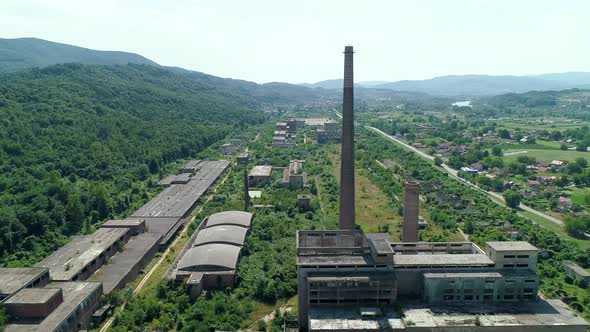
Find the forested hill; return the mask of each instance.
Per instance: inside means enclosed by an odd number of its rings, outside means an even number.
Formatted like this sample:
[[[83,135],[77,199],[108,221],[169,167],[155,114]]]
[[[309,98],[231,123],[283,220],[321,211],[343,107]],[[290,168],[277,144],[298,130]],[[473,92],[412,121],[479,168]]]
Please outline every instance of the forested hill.
[[[259,104],[255,98],[231,89],[201,82],[158,67],[142,65],[110,66],[67,64],[9,74],[0,75],[0,265],[27,265],[38,260],[63,243],[67,236],[90,230],[93,224],[106,218],[124,213],[147,198],[148,178],[160,172],[160,167],[170,161],[191,156],[206,146],[222,138],[228,133],[262,121],[264,115],[255,107]]]
[[[133,63],[138,64],[144,64],[157,65],[156,63],[148,59],[137,54],[117,51],[100,51],[34,38],[0,39],[0,71],[15,71],[27,68],[48,66],[56,64],[69,63],[96,64],[108,65]]]

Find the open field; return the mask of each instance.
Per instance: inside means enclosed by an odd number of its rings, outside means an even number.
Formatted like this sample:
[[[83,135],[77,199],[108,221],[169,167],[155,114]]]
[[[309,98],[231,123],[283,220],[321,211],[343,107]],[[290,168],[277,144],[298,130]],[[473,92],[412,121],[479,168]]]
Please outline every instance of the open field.
[[[572,188],[570,197],[573,202],[574,203],[581,206],[587,206],[585,199],[590,193],[590,188]]]
[[[590,153],[586,152],[582,152],[570,150],[560,150],[538,149],[509,149],[504,151],[505,154],[513,154],[503,157],[505,161],[514,161],[520,156],[534,157],[538,160],[542,160],[546,161],[557,160],[573,161],[577,158],[582,157],[590,160]],[[515,154],[513,153],[526,150],[526,153]]]
[[[556,235],[565,240],[571,241],[577,243],[581,248],[586,249],[590,249],[590,240],[585,240],[579,239],[572,237],[565,232],[564,228],[552,222],[547,220],[527,211],[520,211],[519,214],[533,221],[542,227],[550,230],[556,234]]]
[[[514,129],[516,128],[534,130],[561,130],[577,128],[581,127],[585,125],[589,125],[590,123],[581,120],[571,121],[567,119],[563,118],[546,118],[542,120],[549,121],[554,121],[551,123],[546,122],[544,123],[538,122],[533,119],[529,119],[525,120],[512,118],[514,119],[502,119],[497,121],[500,126],[509,129]]]
[[[355,168],[355,197],[357,204],[355,211],[355,219],[357,224],[366,232],[378,232],[380,225],[388,224],[390,232],[394,238],[399,237],[399,226],[402,219],[389,203],[389,198],[375,185],[370,180],[366,175],[366,169]],[[339,181],[340,160],[338,152],[339,150],[339,146],[327,146],[326,151],[333,165],[333,172]]]

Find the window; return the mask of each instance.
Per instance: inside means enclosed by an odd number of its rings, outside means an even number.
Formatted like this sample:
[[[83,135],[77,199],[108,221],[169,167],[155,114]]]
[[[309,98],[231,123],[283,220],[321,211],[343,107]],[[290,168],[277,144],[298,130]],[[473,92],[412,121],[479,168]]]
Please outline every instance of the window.
[[[524,288],[523,291],[525,293],[531,293],[533,292],[533,288]]]
[[[532,279],[528,279],[524,281],[527,283],[534,283],[537,281]]]
[[[447,294],[452,294],[454,293],[454,289],[445,289],[444,293]]]
[[[515,258],[515,255],[504,255],[504,258]]]
[[[507,288],[503,291],[506,293],[514,293],[515,290],[512,288]]]
[[[490,284],[496,283],[495,282],[495,280],[485,280],[485,283]]]
[[[520,267],[528,267],[528,264],[518,264],[515,266]]]
[[[490,294],[494,292],[494,290],[492,289],[484,289],[484,294]]]
[[[491,301],[493,297],[490,295],[484,295],[483,299],[487,301]]]
[[[517,258],[525,259],[529,258],[529,255],[518,255]]]
[[[504,264],[504,268],[512,268],[516,265],[513,264]]]
[[[474,292],[474,290],[472,289],[465,289],[464,288],[463,293],[468,294],[470,294]]]
[[[473,300],[473,295],[465,295],[464,298],[464,300]]]

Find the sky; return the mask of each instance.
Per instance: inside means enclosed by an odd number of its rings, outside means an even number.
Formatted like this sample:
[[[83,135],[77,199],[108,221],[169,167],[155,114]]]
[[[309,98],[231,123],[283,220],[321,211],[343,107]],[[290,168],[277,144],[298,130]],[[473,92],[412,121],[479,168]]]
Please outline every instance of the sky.
[[[590,71],[590,18],[590,0],[365,0],[207,0],[0,0],[0,38],[35,37],[94,49],[126,51],[140,54],[162,65],[175,66],[219,76],[250,80],[261,83],[275,81],[295,83],[312,82],[342,77],[343,68],[343,49],[346,44],[355,46],[355,81],[422,79],[438,76],[467,74],[522,75],[572,71]]]

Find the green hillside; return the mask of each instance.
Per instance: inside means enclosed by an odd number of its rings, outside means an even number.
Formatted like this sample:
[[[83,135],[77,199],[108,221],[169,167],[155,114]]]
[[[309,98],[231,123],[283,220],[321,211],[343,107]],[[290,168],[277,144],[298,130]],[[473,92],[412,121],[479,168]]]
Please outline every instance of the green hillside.
[[[198,81],[159,67],[141,65],[109,66],[67,64],[0,75],[0,265],[27,265],[38,260],[64,243],[68,236],[91,230],[93,224],[115,215],[123,214],[148,200],[148,192],[154,191],[154,182],[164,166],[175,160],[189,157],[232,132],[263,121],[263,113],[257,110],[258,102],[255,98],[226,87]]]
[[[144,64],[157,65],[156,63],[139,55],[131,53],[112,51],[103,51],[93,50],[34,38],[0,39],[0,71],[14,71],[34,67],[44,67],[56,64],[69,63],[96,64],[108,65],[133,63],[138,64]]]

